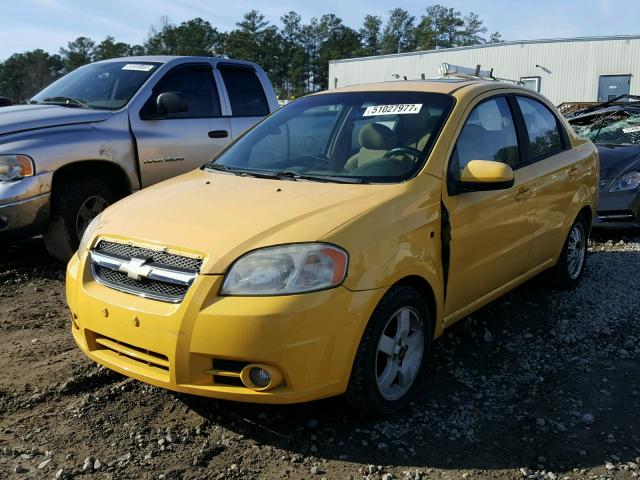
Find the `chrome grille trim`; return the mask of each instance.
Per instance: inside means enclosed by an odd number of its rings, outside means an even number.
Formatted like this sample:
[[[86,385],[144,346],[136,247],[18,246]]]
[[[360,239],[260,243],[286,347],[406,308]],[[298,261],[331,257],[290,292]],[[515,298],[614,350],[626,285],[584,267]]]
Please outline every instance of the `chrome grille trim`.
[[[188,290],[197,277],[202,260],[168,253],[160,250],[154,250],[101,240],[90,254],[91,268],[92,274],[97,283],[127,293],[156,300],[173,303],[178,303],[182,301]],[[192,268],[183,268],[176,265],[187,265]],[[168,260],[169,266],[163,262]],[[108,248],[103,248],[105,242]]]

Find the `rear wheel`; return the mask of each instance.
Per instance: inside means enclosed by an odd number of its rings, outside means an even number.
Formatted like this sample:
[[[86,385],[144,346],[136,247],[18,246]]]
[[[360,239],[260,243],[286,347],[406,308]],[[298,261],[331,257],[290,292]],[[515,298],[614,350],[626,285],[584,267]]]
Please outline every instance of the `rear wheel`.
[[[583,275],[586,266],[588,235],[588,225],[587,221],[583,215],[579,215],[574,222],[570,230],[557,263],[555,267],[548,272],[551,285],[556,288],[562,290],[570,290],[576,287]]]
[[[83,233],[90,221],[116,200],[116,196],[105,181],[95,178],[73,181],[69,180],[57,186],[52,198],[52,209],[50,223],[44,235],[45,247],[52,256],[62,262],[67,262],[76,251]]]
[[[346,394],[347,400],[356,411],[367,416],[388,415],[400,409],[406,405],[415,389],[416,382],[421,372],[424,359],[429,355],[431,344],[431,321],[427,303],[419,292],[409,286],[398,286],[391,289],[383,298],[372,315],[361,340],[354,362]]]

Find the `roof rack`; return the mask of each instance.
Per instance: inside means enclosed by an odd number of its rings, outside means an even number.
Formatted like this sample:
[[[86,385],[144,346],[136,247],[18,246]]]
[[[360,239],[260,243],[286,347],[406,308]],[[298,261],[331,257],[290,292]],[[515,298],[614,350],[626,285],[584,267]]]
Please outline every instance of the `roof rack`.
[[[445,62],[441,64],[439,71],[441,78],[450,78],[475,79],[497,81],[511,83],[519,85],[523,85],[522,81],[496,77],[493,74],[493,68],[490,70],[481,70],[481,65],[478,65],[474,68],[465,67],[451,64]]]

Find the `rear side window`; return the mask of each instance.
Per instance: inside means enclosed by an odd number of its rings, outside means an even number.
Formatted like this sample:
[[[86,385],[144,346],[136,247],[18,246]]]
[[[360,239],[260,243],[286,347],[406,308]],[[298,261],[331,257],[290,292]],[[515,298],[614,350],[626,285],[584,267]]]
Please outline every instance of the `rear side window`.
[[[531,98],[518,96],[517,101],[523,116],[529,139],[531,160],[539,159],[559,152],[563,150],[563,143],[557,120],[554,114],[544,105],[538,101]]]
[[[221,108],[217,89],[211,67],[207,65],[191,65],[180,67],[168,73],[159,83],[152,96],[142,109],[141,115],[157,113],[156,100],[161,93],[168,92],[175,92],[180,94],[186,103],[188,109],[184,112],[172,114],[170,118],[205,118],[221,116]]]
[[[457,158],[457,166],[460,172],[471,160],[490,160],[505,163],[513,168],[519,163],[519,150],[515,126],[508,102],[505,97],[497,97],[485,101],[476,106],[467,119],[457,141],[454,153],[454,165]]]
[[[228,94],[233,115],[251,117],[266,116],[269,112],[269,107],[261,84],[254,71],[242,68],[224,67],[220,69]]]

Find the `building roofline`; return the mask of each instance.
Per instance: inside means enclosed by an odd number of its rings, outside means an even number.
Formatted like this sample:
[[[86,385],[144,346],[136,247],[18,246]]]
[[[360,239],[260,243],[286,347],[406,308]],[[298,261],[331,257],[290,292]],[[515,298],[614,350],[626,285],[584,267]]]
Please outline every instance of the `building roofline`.
[[[629,35],[599,36],[576,37],[548,39],[526,40],[508,41],[504,42],[458,47],[446,48],[430,50],[420,50],[391,54],[368,56],[333,60],[329,60],[329,64],[347,63],[348,62],[378,59],[383,58],[391,58],[416,55],[426,55],[449,52],[487,48],[502,47],[507,46],[533,44],[556,43],[580,42],[601,41],[605,41],[640,40],[640,34],[633,34]]]

